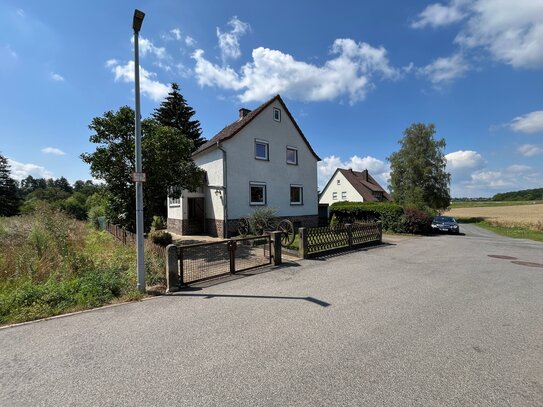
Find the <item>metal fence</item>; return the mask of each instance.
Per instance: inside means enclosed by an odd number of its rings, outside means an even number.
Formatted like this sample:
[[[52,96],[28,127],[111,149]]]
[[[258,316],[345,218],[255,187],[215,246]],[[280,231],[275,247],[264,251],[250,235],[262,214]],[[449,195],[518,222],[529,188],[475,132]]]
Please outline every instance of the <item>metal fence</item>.
[[[120,226],[107,222],[106,225],[105,230],[111,234],[119,241],[124,244],[135,244],[136,240],[136,234],[132,232],[128,231]],[[166,253],[166,248],[162,246],[158,245],[145,238],[144,243],[145,248],[151,251],[160,256],[164,257]]]
[[[300,249],[301,257],[306,258],[312,255],[352,248],[361,245],[381,242],[382,238],[382,228],[380,222],[357,223],[341,225],[332,227],[300,228]]]
[[[223,241],[197,244],[182,246],[178,246],[179,272],[180,280],[181,284],[193,283],[266,265],[271,264],[271,240],[270,236],[261,236],[263,237],[224,240]]]

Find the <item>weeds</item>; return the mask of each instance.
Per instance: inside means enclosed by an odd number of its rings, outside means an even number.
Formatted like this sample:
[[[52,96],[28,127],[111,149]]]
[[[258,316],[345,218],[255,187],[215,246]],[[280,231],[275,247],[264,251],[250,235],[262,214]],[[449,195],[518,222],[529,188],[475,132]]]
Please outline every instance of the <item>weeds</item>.
[[[117,243],[113,237],[105,232],[96,230],[89,224],[72,219],[61,213],[45,208],[40,208],[35,214],[9,218],[0,218],[0,324],[20,322],[103,305],[115,301],[141,298],[136,289],[135,264],[135,248]],[[151,285],[164,282],[164,260],[149,252],[146,257],[147,280]]]

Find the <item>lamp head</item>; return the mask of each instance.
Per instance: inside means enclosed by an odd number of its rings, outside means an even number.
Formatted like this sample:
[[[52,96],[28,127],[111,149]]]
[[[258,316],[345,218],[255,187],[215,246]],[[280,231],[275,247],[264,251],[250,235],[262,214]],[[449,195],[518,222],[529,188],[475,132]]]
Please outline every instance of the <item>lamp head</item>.
[[[145,17],[145,13],[137,9],[135,9],[133,19],[133,28],[136,33],[138,33],[140,31],[144,17]]]

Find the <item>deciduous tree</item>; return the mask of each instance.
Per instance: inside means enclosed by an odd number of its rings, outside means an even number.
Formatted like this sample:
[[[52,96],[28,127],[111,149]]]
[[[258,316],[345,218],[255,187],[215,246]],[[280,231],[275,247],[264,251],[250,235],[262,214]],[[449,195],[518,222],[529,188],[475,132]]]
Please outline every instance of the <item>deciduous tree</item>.
[[[443,151],[446,144],[444,139],[434,140],[435,126],[431,124],[415,123],[404,131],[404,137],[398,142],[401,146],[400,150],[392,154],[388,159],[391,165],[391,176],[389,188],[394,201],[402,205],[439,210],[447,208],[450,203],[450,174],[446,172],[446,161]]]
[[[116,112],[110,111],[99,117],[93,119],[89,128],[95,132],[89,140],[98,145],[94,153],[85,153],[81,155],[83,161],[90,164],[92,177],[105,181],[108,200],[107,215],[109,219],[130,229],[135,231],[135,188],[130,175],[135,171],[134,134],[134,112],[129,106],[123,106]],[[147,230],[150,226],[153,215],[165,216],[167,195],[169,190],[181,191],[183,189],[195,190],[203,182],[203,172],[190,160],[194,144],[176,128],[163,126],[155,119],[142,120],[142,156],[143,170],[148,178],[144,186],[144,222]]]

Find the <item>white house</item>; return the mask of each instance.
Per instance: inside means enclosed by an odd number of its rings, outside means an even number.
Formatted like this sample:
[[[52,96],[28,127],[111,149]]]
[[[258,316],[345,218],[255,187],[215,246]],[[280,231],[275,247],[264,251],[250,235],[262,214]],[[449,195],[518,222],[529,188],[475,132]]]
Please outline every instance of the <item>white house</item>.
[[[237,230],[238,220],[249,215],[255,208],[266,206],[275,209],[277,217],[290,219],[296,226],[318,226],[318,216],[317,162],[321,160],[312,148],[281,98],[279,94],[253,111],[242,108],[238,120],[226,127],[199,148],[193,155],[194,163],[206,171],[206,182],[198,192],[183,191],[181,198],[176,200],[168,199],[168,229],[178,234],[193,234],[204,233],[214,236],[226,237]]]
[[[338,168],[326,185],[319,197],[319,207],[322,217],[326,208],[326,214],[323,215],[327,217],[327,211],[328,206],[334,203],[342,201],[361,202],[390,201],[391,197],[368,172],[368,169],[361,172],[345,169]]]

